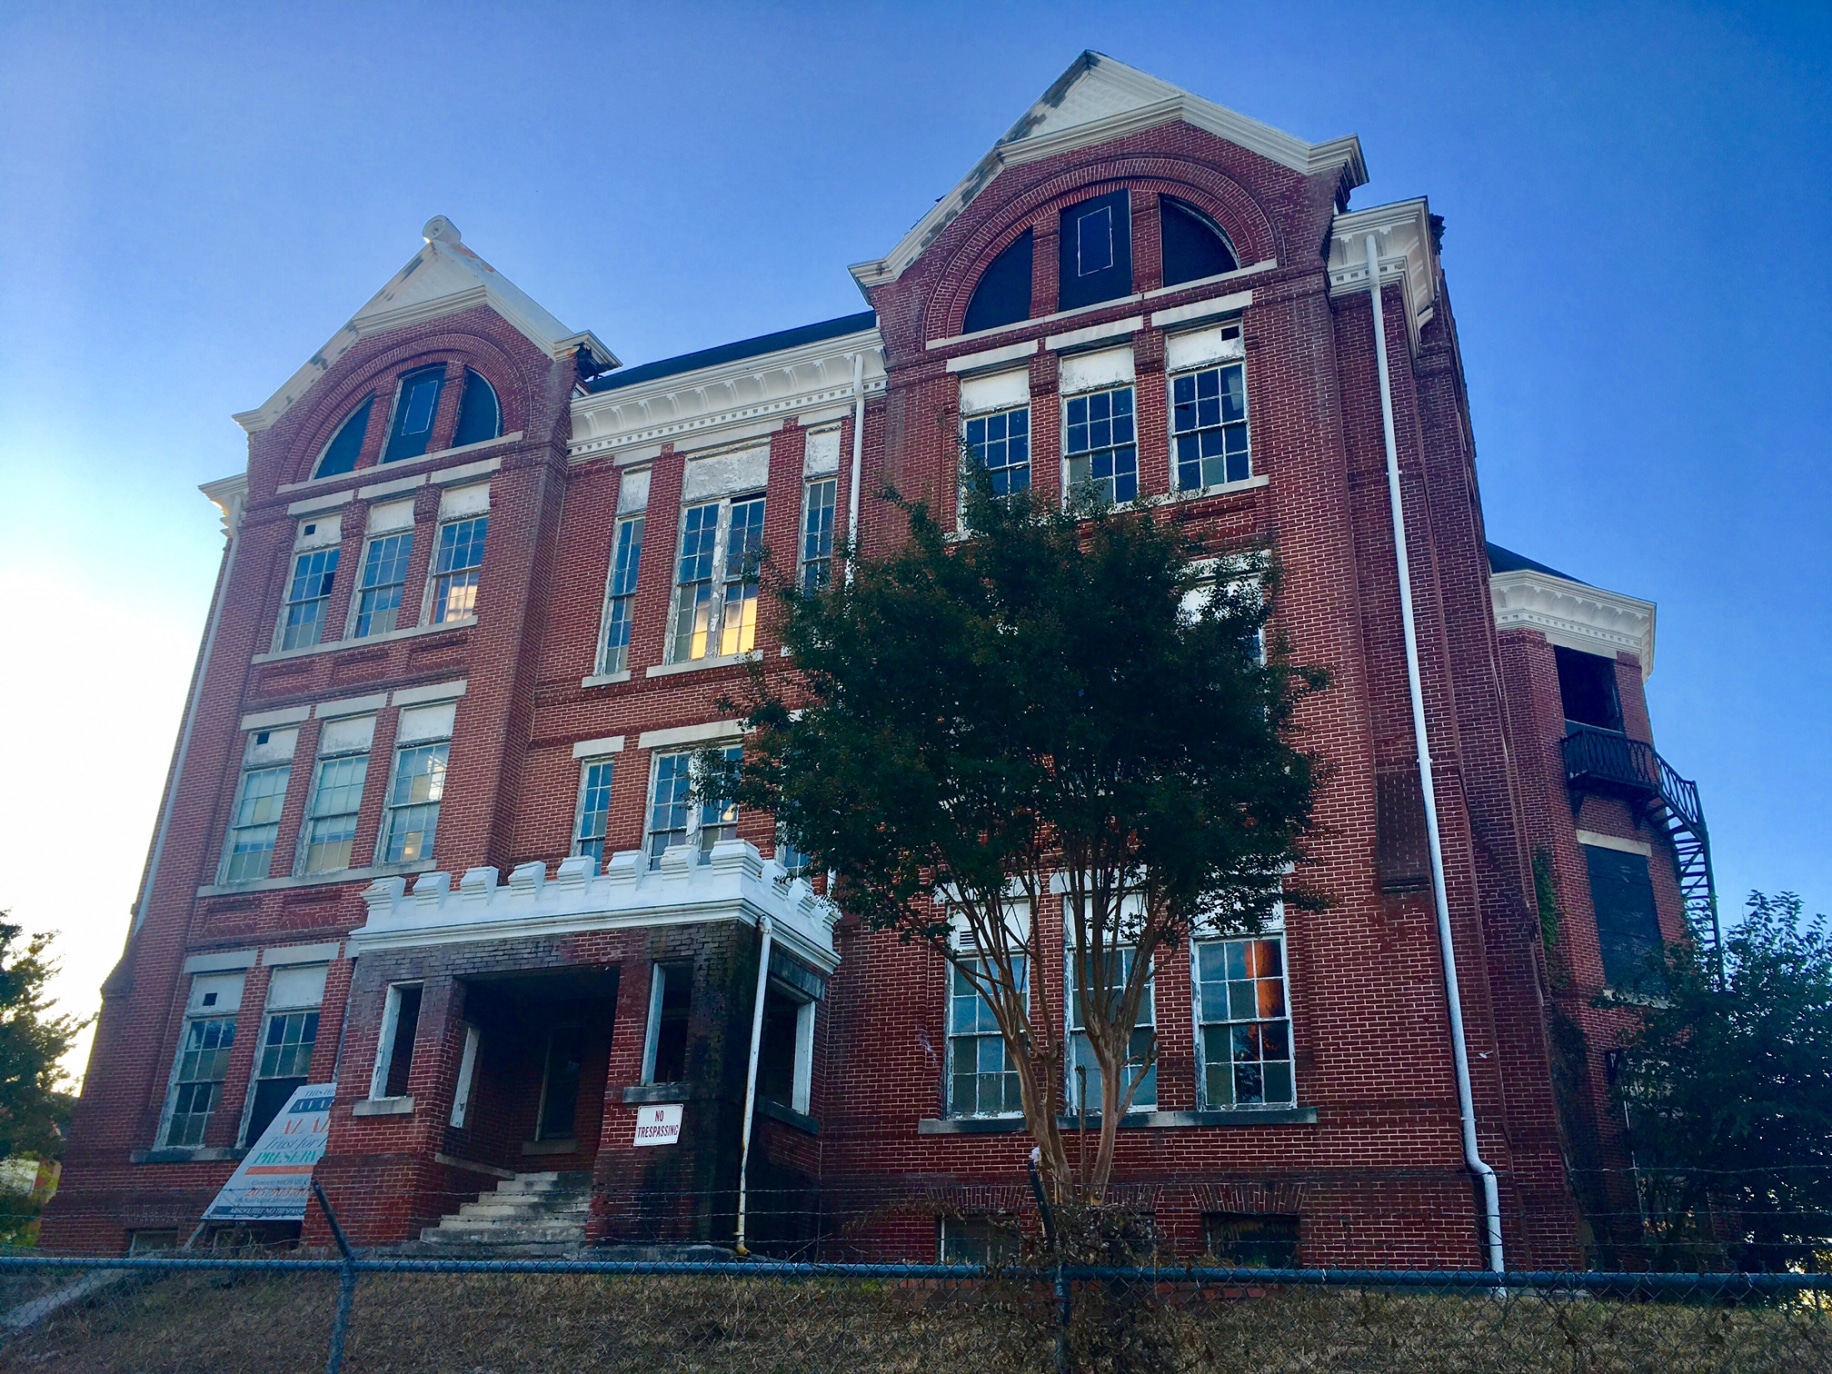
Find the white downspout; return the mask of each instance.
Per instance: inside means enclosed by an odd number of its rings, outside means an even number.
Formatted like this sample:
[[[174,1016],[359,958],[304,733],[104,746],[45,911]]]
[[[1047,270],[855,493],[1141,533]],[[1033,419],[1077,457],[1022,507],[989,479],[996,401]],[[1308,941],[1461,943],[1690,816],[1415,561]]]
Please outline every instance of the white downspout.
[[[857,546],[860,505],[859,485],[861,478],[862,456],[865,422],[864,355],[862,351],[853,356],[854,420],[851,451],[847,537],[849,554],[844,578],[849,586],[853,578],[853,563]]]
[[[1388,486],[1394,535],[1411,713],[1426,821],[1434,904],[1448,1006],[1450,1031],[1461,1122],[1462,1149],[1466,1166],[1482,1181],[1489,1269],[1498,1273],[1505,1271],[1497,1182],[1493,1169],[1480,1156],[1445,877],[1420,668],[1393,412],[1376,237],[1368,233],[1365,246],[1374,329]]]
[[[773,924],[769,915],[760,915],[759,920],[762,938],[748,1061],[738,1195],[735,1254],[744,1258],[750,1253],[746,1246],[748,1160],[751,1148],[761,1038],[773,937]]]

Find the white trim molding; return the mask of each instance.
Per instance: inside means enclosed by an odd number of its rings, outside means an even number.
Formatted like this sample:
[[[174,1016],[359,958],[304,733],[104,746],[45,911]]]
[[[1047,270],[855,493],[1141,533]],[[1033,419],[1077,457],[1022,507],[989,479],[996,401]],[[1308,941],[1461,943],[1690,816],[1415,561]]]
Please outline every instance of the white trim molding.
[[[574,760],[600,757],[622,752],[625,746],[625,736],[621,735],[577,741],[572,747],[572,756]]]
[[[1531,570],[1518,570],[1490,574],[1490,592],[1497,630],[1526,629],[1537,630],[1555,645],[1612,658],[1621,652],[1633,653],[1640,665],[1644,682],[1652,674],[1654,665],[1656,603]]]
[[[684,845],[668,849],[654,871],[642,850],[615,853],[600,875],[589,855],[563,860],[551,880],[541,860],[518,865],[503,885],[495,867],[469,868],[454,887],[450,872],[422,874],[409,894],[401,877],[379,879],[363,892],[369,918],[349,939],[351,957],[376,950],[609,930],[730,921],[754,926],[766,915],[774,925],[775,938],[823,973],[832,974],[839,961],[832,937],[839,910],[744,840],[717,843],[704,859]]]
[[[1575,832],[1580,845],[1640,855],[1651,859],[1653,853],[1652,846],[1642,841],[1580,829]]]
[[[1409,337],[1416,350],[1420,330],[1434,317],[1439,267],[1427,199],[1419,198],[1337,215],[1332,220],[1328,264],[1330,297],[1339,298],[1367,291],[1369,280],[1366,238],[1374,235],[1381,284],[1402,283]]]
[[[743,723],[737,719],[687,726],[645,731],[639,737],[639,748],[646,749],[665,748],[739,738],[743,735]]]
[[[455,700],[466,695],[468,679],[457,679],[445,682],[413,687],[395,689],[392,694],[392,704],[397,707],[407,705]]]
[[[218,508],[225,537],[232,539],[239,529],[248,495],[248,478],[246,471],[201,484],[198,489]]]

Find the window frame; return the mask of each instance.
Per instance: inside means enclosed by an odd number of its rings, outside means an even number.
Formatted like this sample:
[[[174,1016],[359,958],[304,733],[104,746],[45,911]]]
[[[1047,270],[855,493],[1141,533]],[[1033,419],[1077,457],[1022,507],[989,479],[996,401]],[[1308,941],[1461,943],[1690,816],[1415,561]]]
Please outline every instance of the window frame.
[[[766,1094],[761,1081],[766,1066],[761,1052],[757,1068],[758,1080],[756,1090],[758,1101],[767,1101],[803,1116],[809,1116],[812,1104],[812,1076],[813,1040],[817,1001],[807,993],[776,977],[770,977],[765,984],[766,1013],[764,1034],[767,1038],[768,1013],[767,1002],[772,996],[795,1005],[795,1020],[789,1098],[787,1102]]]
[[[658,1081],[667,1084],[686,1081],[688,1051],[691,1041],[694,981],[692,961],[671,961],[657,960],[652,965],[650,1000],[646,1021],[640,1083],[644,1086],[657,1086],[656,1068],[667,988],[671,974],[679,973],[685,976],[687,983],[684,1041],[680,1076]]]
[[[158,1149],[205,1149],[209,1125],[220,1109],[239,1021],[246,970],[214,974],[192,973],[156,1137]],[[219,1037],[216,1044],[195,1047],[200,1051],[206,1050],[222,1064],[220,1078],[180,1078],[187,1054],[194,1052],[190,1044],[194,1025],[227,1025],[227,1039]],[[179,1116],[178,1102],[185,1088],[199,1083],[214,1085],[209,1106],[204,1112],[194,1140],[175,1141],[172,1134]],[[234,1007],[211,1006],[218,993],[199,986],[200,979],[226,984],[231,977],[236,983]],[[210,999],[193,1008],[201,994]],[[200,1115],[192,1110],[182,1114],[188,1119]]]
[[[1165,381],[1167,406],[1165,418],[1169,463],[1170,490],[1175,495],[1191,498],[1211,493],[1239,488],[1255,479],[1252,409],[1246,357],[1216,359],[1168,370]],[[1239,369],[1241,417],[1238,421],[1220,419],[1212,426],[1199,425],[1185,432],[1178,429],[1177,383],[1188,378],[1192,383],[1204,373],[1221,373],[1229,369]],[[1183,486],[1178,440],[1186,434],[1197,438],[1197,476],[1202,478],[1205,459],[1200,453],[1202,433],[1220,433],[1223,482]],[[1227,476],[1228,463],[1227,436],[1230,429],[1237,429],[1244,437],[1245,474],[1237,478]],[[1218,324],[1226,340],[1229,330],[1244,343],[1244,327],[1238,319]],[[1224,391],[1218,375],[1216,405],[1220,414]],[[1198,395],[1191,404],[1202,405]]]
[[[1033,486],[1035,455],[1033,447],[1032,398],[1020,404],[961,415],[962,471],[960,475],[960,507],[964,514],[967,485],[974,470],[985,471],[991,478],[995,498],[1030,491]],[[974,424],[988,424],[992,419],[1005,419],[1007,432],[998,440],[984,439],[981,448],[996,442],[1006,444],[1008,452],[1012,441],[1009,418],[1021,412],[1024,416],[1024,458],[1022,464],[1007,463],[995,470],[986,466],[974,444],[972,434]],[[1010,483],[1010,474],[1022,469],[1023,483],[1015,488]],[[1005,490],[998,490],[998,481],[1001,474],[1008,481]]]
[[[677,534],[665,659],[668,665],[727,662],[755,651],[756,620],[761,585],[754,568],[747,574],[741,562],[735,573],[732,564],[732,535],[737,507],[756,504],[755,544],[747,540],[744,557],[761,550],[767,512],[767,490],[753,489],[683,504]],[[712,547],[706,551],[708,575],[684,582],[690,514],[716,506]],[[682,621],[688,608],[683,599],[688,589],[707,586],[705,623]],[[740,621],[734,637],[728,622],[733,588],[739,589]],[[703,651],[697,655],[692,652],[695,641],[703,641]],[[694,533],[704,532],[703,524]]]
[[[438,422],[440,406],[449,380],[447,363],[439,362],[408,369],[396,378],[387,434],[377,466],[398,462],[409,461],[434,451],[432,444]],[[427,380],[435,381],[435,385],[425,430],[415,430],[410,436],[402,429],[407,419],[406,407],[409,400],[409,386]],[[415,448],[412,441],[423,433],[425,441]]]
[[[298,1080],[298,1086],[310,1085],[312,1060],[315,1053],[318,1032],[322,1029],[323,981],[319,982],[319,996],[316,1002],[276,1001],[274,993],[279,974],[295,971],[297,967],[319,968],[328,976],[328,964],[304,966],[279,965],[271,971],[260,1020],[260,1035],[254,1047],[237,1140],[242,1147],[252,1147],[260,1135],[252,1129],[260,1088],[264,1082]],[[297,1015],[310,1024],[311,1037],[308,1043],[303,1034],[289,1046],[283,1039],[279,1048],[284,1052],[306,1046],[304,1066],[293,1064],[294,1073],[265,1072],[268,1052],[272,1045],[272,1028],[276,1019],[288,1020]],[[271,1121],[262,1125],[262,1134]]]
[[[374,717],[371,717],[370,743],[362,748],[350,747],[325,752],[321,746],[326,734],[321,730],[320,738],[321,748],[314,760],[312,777],[300,823],[294,863],[294,876],[301,877],[326,875],[347,871],[355,866],[355,846],[373,746]],[[317,822],[348,817],[350,826],[348,860],[339,867],[313,868],[310,859]],[[362,766],[355,784],[355,797],[350,809],[322,815],[315,814],[324,789],[324,779],[327,766],[348,763],[360,759]]]
[[[1023,1116],[1021,1096],[1018,1107],[994,1112],[963,1110],[957,1099],[956,1056],[962,1041],[973,1041],[977,1061],[973,1073],[976,1080],[984,1075],[977,1062],[978,1047],[981,1041],[992,1040],[998,1041],[1002,1062],[1007,1066],[999,1071],[1002,1075],[1016,1075],[1009,1048],[995,1022],[992,1029],[957,1030],[955,1016],[957,1004],[970,996],[991,1011],[984,994],[968,983],[965,994],[957,986],[957,980],[965,981],[965,976],[953,962],[948,961],[947,1008],[944,1027],[945,1116],[954,1119],[1017,1119]],[[1020,955],[1026,1007],[1032,1005],[1028,955]],[[972,961],[983,965],[987,960],[976,956]],[[976,1085],[975,1104],[977,1108],[979,1095]]]
[[[1090,476],[1085,480],[1099,487],[1103,480],[1092,475],[1093,460],[1101,454],[1115,460],[1115,468],[1106,480],[1105,508],[1124,507],[1138,500],[1140,479],[1137,392],[1136,381],[1124,381],[1087,388],[1061,397],[1062,492],[1065,509],[1076,509],[1076,484],[1072,477],[1073,467],[1078,458],[1090,463]],[[1095,397],[1117,397],[1122,392],[1127,394],[1128,413],[1123,417],[1132,434],[1129,440],[1076,451],[1072,449],[1073,409],[1078,403],[1090,406]],[[1117,457],[1128,449],[1130,453],[1131,494],[1119,497],[1121,474],[1117,467]],[[1096,424],[1106,423],[1111,429],[1118,426],[1121,417],[1114,415],[1111,400],[1106,421],[1084,420],[1080,427],[1091,432]]]
[[[468,623],[478,618],[482,577],[491,513],[487,510],[442,518],[435,523],[433,548],[428,566],[422,623],[428,625],[452,625]],[[446,533],[474,523],[483,525],[481,535],[469,545],[475,549],[475,561],[442,569],[440,563],[447,544]],[[468,590],[472,592],[467,609],[457,615],[450,612],[450,595],[453,590]],[[453,584],[459,578],[469,578],[456,588]],[[459,542],[454,538],[452,544],[455,549]]]
[[[465,1037],[452,1105],[448,1118],[448,1125],[454,1129],[465,1129],[467,1125],[481,1043],[481,1031],[474,1023],[463,1022]]]
[[[240,768],[217,874],[218,886],[234,886],[263,881],[272,876],[272,862],[278,846],[292,770],[291,756],[284,760],[263,762],[244,762]],[[271,828],[272,836],[264,851],[266,861],[260,874],[233,874],[232,867],[237,854],[235,845],[238,832]],[[265,774],[279,774],[278,788],[263,795],[259,800],[278,802],[271,821],[238,824],[238,820],[248,800],[247,791],[251,779]],[[257,738],[268,735],[267,731],[254,732]]]
[[[580,778],[576,803],[571,852],[573,856],[589,856],[588,844],[595,842],[598,847],[595,857],[594,872],[601,871],[605,858],[605,846],[608,840],[609,817],[615,779],[617,754],[605,753],[586,756],[580,759]],[[608,772],[603,781],[603,806],[601,812],[587,813],[587,802],[593,791],[592,772],[600,767]],[[597,835],[585,835],[584,828],[589,814],[601,815],[604,825]]]
[[[405,594],[410,574],[416,530],[412,525],[405,528],[382,531],[368,535],[363,544],[356,584],[352,590],[345,639],[353,641],[380,637],[411,627],[402,623],[402,611],[407,605]],[[368,584],[372,565],[380,563],[374,556],[378,547],[394,540],[405,540],[399,560],[399,582]],[[364,598],[391,588],[398,593],[394,605],[378,611],[364,607]],[[393,622],[385,629],[374,629],[374,617],[393,612]],[[366,615],[371,619],[367,628],[362,622]]]
[[[1222,934],[1189,938],[1189,950],[1192,1003],[1191,1009],[1197,1102],[1200,1110],[1240,1112],[1291,1110],[1298,1105],[1294,1018],[1291,998],[1290,949],[1281,912],[1258,933]],[[1262,1075],[1261,1102],[1241,1103],[1235,1066],[1245,1062],[1230,1057],[1229,1101],[1212,1101],[1209,1089],[1206,1032],[1211,1029],[1227,1032],[1230,1043],[1234,1026],[1247,1026],[1282,1025],[1285,1041],[1284,1063],[1290,1080],[1287,1098],[1274,1102],[1266,1092]],[[1283,1011],[1281,1016],[1234,1018],[1228,983],[1246,981],[1257,984],[1268,980],[1255,973],[1245,980],[1221,979],[1223,997],[1229,1001],[1224,1018],[1208,1018],[1204,1006],[1201,949],[1239,943],[1248,945],[1275,941],[1279,950],[1278,980]],[[1253,1062],[1261,1066],[1278,1062],[1262,1056]]]
[[[1074,1113],[1082,1108],[1077,1067],[1086,1067],[1091,1077],[1100,1073],[1089,1048],[1087,1064],[1081,1061],[1082,1046],[1086,1043],[1086,1033],[1079,1025],[1079,1000],[1075,984],[1073,962],[1075,955],[1072,923],[1064,914],[1064,995],[1062,999],[1068,1053],[1065,1059],[1065,1110]],[[1159,1034],[1156,1004],[1156,970],[1154,966],[1140,1001],[1139,1016],[1150,1018],[1135,1021],[1129,1041],[1126,1068],[1143,1061],[1134,1059],[1133,1046],[1142,1031],[1148,1031],[1155,1041]],[[1143,1087],[1134,1097],[1128,1113],[1157,1111],[1159,1088],[1157,1076],[1160,1063],[1154,1058],[1149,1072],[1151,1097],[1142,1101]],[[1136,946],[1126,945],[1112,950],[1122,959],[1121,980],[1129,978]],[[1088,1115],[1098,1117],[1099,1111],[1097,1104],[1089,1108]]]
[[[804,596],[812,595],[831,584],[837,541],[837,515],[838,473],[827,473],[804,478],[801,520],[799,527],[796,585]],[[813,501],[818,490],[830,488],[829,497],[824,506],[816,506]],[[824,529],[811,529],[814,517],[824,511],[826,518]],[[816,569],[823,570],[810,586],[810,573]]]
[[[393,1100],[385,1090],[393,1074],[402,1001],[409,990],[419,993],[414,1012],[414,1033],[408,1044],[408,1063],[404,1080],[404,1089],[411,1087],[410,1078],[414,1062],[425,987],[424,980],[412,979],[388,984],[385,995],[383,1015],[378,1036],[377,1048],[369,1085],[368,1100],[375,1101]],[[410,1092],[405,1091],[392,1097],[412,1096]]]
[[[320,543],[306,548],[295,548],[284,588],[273,640],[273,651],[279,653],[309,649],[330,641],[325,638],[328,615],[340,562],[341,548],[338,543]],[[310,621],[294,616],[306,608],[312,609]],[[310,637],[294,634],[309,627]],[[308,586],[316,588],[310,595],[300,594]],[[305,565],[315,561],[319,566],[308,569]]]
[[[702,801],[696,805],[691,798],[691,789],[699,775],[699,754],[705,750],[719,749],[728,762],[742,762],[742,740],[710,739],[700,749],[658,749],[651,751],[649,788],[646,795],[643,849],[649,871],[658,871],[667,848],[684,847],[697,856],[694,862],[706,863],[716,839],[709,843],[705,840],[709,809],[723,805],[717,801]],[[684,801],[669,801],[669,807],[682,806],[687,811],[685,828],[670,826],[663,830],[656,829],[657,791],[665,761],[685,760],[688,795]],[[719,820],[717,830],[731,830],[730,838],[735,838],[739,815],[738,803],[731,801],[722,804],[729,810],[729,818]],[[655,835],[664,834],[683,834],[680,846],[668,846],[658,852],[652,847]]]
[[[637,511],[617,518],[614,524],[595,668],[596,675],[604,676],[627,675],[629,670],[629,650],[633,637],[635,600],[640,581],[643,541],[646,530],[646,511]],[[613,632],[619,628],[623,632],[620,641],[613,643]]]
[[[384,797],[382,822],[378,829],[375,863],[377,867],[403,865],[427,866],[432,863],[438,823],[442,806],[446,775],[449,771],[451,738],[449,734],[441,739],[420,739],[404,742],[397,741],[393,747],[387,792]],[[402,758],[408,753],[439,748],[444,751],[439,768],[438,796],[422,801],[397,802],[394,798],[400,782]],[[418,857],[393,859],[388,856],[393,847],[396,824],[401,815],[413,809],[426,806],[433,807],[432,825],[426,830],[422,851]]]

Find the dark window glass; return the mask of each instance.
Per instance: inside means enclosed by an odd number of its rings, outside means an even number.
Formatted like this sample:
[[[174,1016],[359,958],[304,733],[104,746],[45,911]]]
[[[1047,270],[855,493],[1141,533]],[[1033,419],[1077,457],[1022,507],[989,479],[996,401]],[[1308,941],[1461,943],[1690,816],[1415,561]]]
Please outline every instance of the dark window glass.
[[[384,1096],[395,1097],[406,1095],[409,1085],[422,996],[421,985],[399,987],[398,992],[398,1009],[384,1089]]]
[[[1174,376],[1172,380],[1172,422],[1177,488],[1182,491],[1197,491],[1247,479],[1251,474],[1243,364],[1235,363]]]
[[[550,1034],[545,1069],[541,1110],[536,1137],[541,1140],[567,1139],[574,1135],[582,1067],[584,1032],[581,1026],[555,1027]]]
[[[1658,962],[1662,941],[1646,856],[1584,844],[1606,985],[1624,991],[1658,992],[1664,982]]]
[[[944,1264],[1001,1264],[1015,1261],[1019,1255],[1020,1234],[1016,1224],[1008,1218],[985,1216],[943,1217],[940,1228],[940,1262]]]
[[[392,462],[418,456],[427,452],[444,378],[443,364],[405,374],[400,380],[391,435],[382,462]]]
[[[1203,1218],[1206,1246],[1209,1253],[1228,1267],[1289,1269],[1298,1267],[1300,1219],[1297,1215],[1238,1213],[1206,1213]]]
[[[1059,309],[1066,310],[1131,294],[1133,290],[1129,206],[1129,193],[1123,190],[1077,204],[1061,212],[1060,241]]]
[[[371,541],[365,553],[357,601],[354,637],[359,638],[391,632],[396,628],[412,550],[412,531],[378,537]]]
[[[1071,398],[1066,406],[1068,478],[1071,504],[1108,505],[1132,501],[1137,495],[1137,457],[1134,428],[1134,393],[1130,385]]]
[[[994,259],[981,276],[968,305],[963,330],[968,333],[994,328],[1029,319],[1032,307],[1033,234],[1027,229]]]
[[[456,431],[452,441],[453,447],[486,441],[498,437],[501,431],[500,407],[494,389],[486,379],[473,370],[467,368]]]
[[[349,472],[354,469],[361,451],[373,402],[371,397],[362,402],[343,423],[320,457],[314,476],[325,477]]]
[[[772,986],[767,990],[759,1052],[757,1088],[760,1097],[793,1108],[798,1022],[801,1004]]]
[[[662,971],[663,985],[655,1026],[655,1051],[650,1082],[661,1083],[680,1082],[686,1078],[688,1034],[691,1005],[691,968],[685,965],[665,967]]]
[[[1237,257],[1225,234],[1204,215],[1193,207],[1168,197],[1160,199],[1160,229],[1164,285],[1169,286],[1234,271],[1239,266]]]
[[[966,422],[965,433],[969,462],[989,475],[992,495],[1003,496],[1028,490],[1030,482],[1028,410],[1027,406],[983,416],[972,417]]]
[[[1561,647],[1554,647],[1564,716],[1568,722],[1611,731],[1622,731],[1622,722],[1616,677],[1616,661],[1610,658]]]

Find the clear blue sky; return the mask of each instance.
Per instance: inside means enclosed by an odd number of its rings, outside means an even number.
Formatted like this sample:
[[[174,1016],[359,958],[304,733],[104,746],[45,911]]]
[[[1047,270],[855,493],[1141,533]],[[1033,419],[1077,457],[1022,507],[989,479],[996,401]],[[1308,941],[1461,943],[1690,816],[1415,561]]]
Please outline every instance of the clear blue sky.
[[[1359,133],[1373,175],[1357,206],[1424,194],[1449,222],[1444,253],[1469,372],[1487,518],[1493,538],[1581,578],[1658,601],[1658,667],[1650,685],[1660,749],[1703,788],[1723,892],[1792,888],[1832,910],[1828,617],[1832,204],[1832,9],[1813,7],[1234,4],[831,6],[17,4],[0,7],[0,645],[0,903],[30,927],[64,931],[67,1000],[84,1009],[119,951],[222,541],[196,483],[241,469],[245,442],[229,414],[260,403],[414,252],[425,219],[447,213],[478,251],[572,328],[592,328],[629,363],[861,309],[845,265],[886,251],[1084,47],[1092,47],[1310,140]]]

